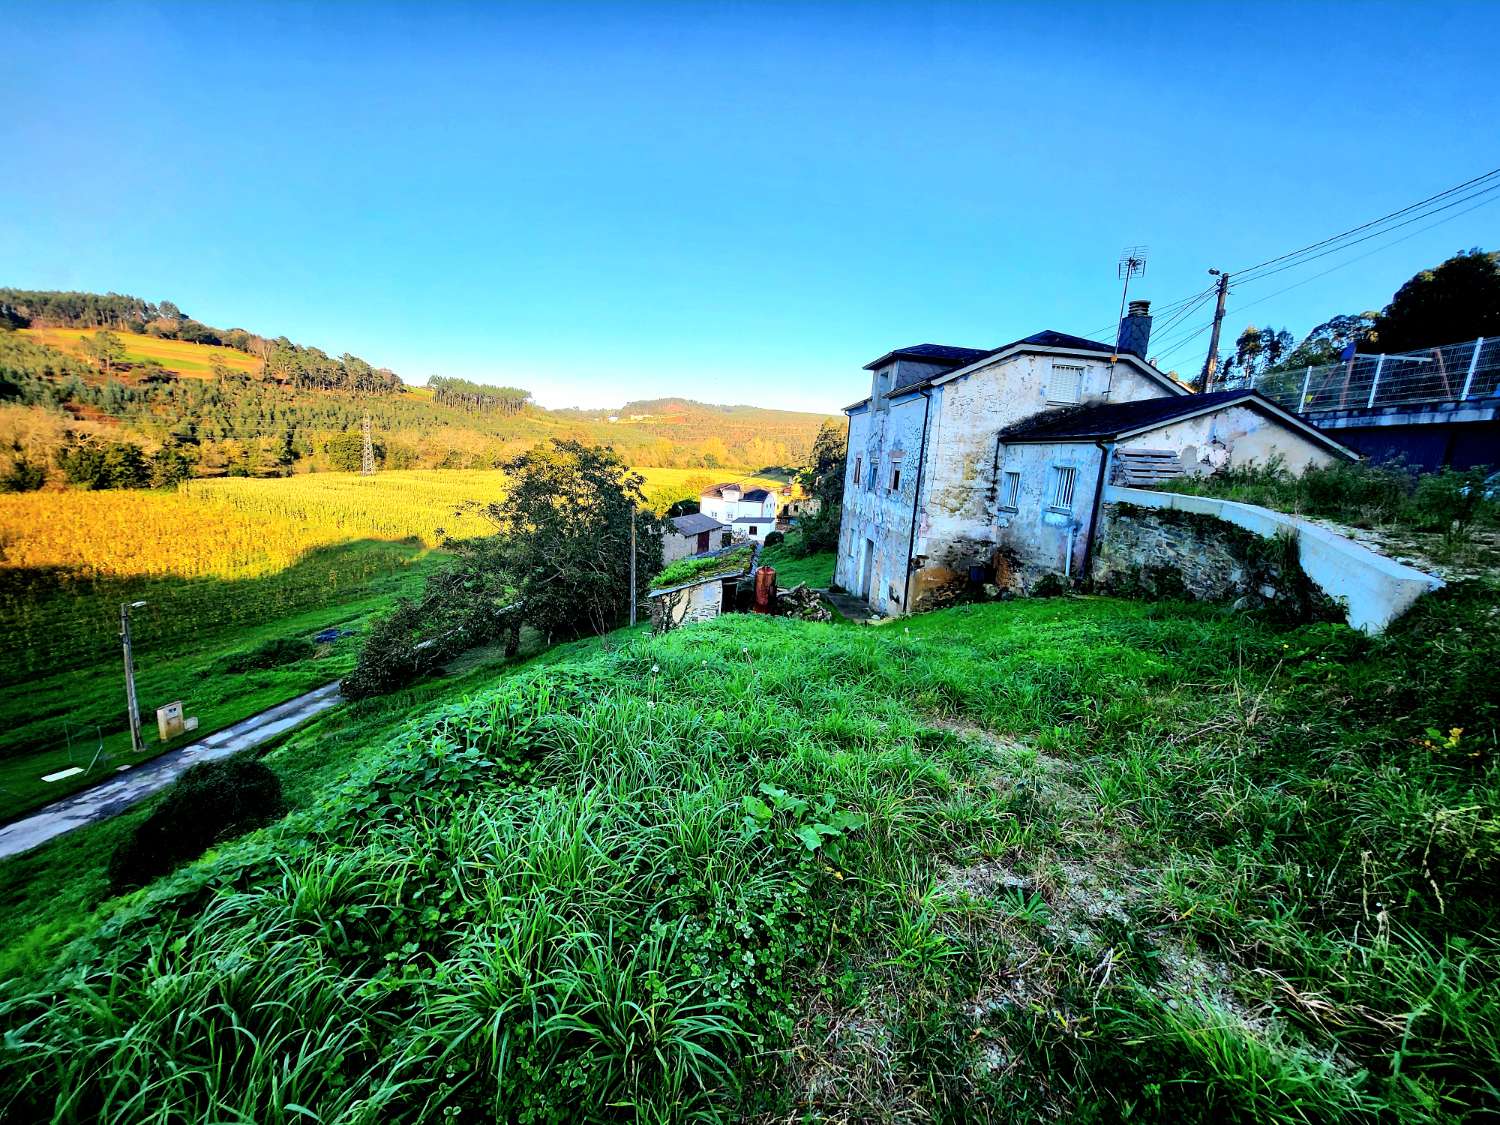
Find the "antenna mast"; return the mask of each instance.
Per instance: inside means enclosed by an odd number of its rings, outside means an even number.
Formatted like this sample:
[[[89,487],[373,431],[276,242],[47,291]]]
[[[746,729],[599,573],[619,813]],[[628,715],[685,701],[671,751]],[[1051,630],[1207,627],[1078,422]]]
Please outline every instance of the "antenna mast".
[[[1117,276],[1122,282],[1122,295],[1117,322],[1116,339],[1110,360],[1111,365],[1116,364],[1118,357],[1118,323],[1124,316],[1127,302],[1129,285],[1132,278],[1145,275],[1148,249],[1144,244],[1123,248],[1117,266]]]

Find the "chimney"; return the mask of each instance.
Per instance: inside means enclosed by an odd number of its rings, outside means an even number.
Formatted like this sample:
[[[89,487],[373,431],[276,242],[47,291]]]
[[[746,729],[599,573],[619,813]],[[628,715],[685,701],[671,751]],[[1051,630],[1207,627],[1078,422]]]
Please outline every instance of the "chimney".
[[[1129,302],[1127,315],[1120,322],[1117,344],[1117,352],[1132,354],[1144,359],[1146,355],[1151,331],[1152,319],[1149,312],[1150,302],[1146,300],[1133,300]]]

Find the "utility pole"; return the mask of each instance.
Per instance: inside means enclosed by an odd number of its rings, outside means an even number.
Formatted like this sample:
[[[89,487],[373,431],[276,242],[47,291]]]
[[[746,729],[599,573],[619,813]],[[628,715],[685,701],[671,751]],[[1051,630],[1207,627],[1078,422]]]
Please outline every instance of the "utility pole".
[[[630,626],[635,627],[637,620],[636,551],[636,507],[632,501],[631,508],[630,562],[630,598],[629,621]]]
[[[1212,268],[1208,273],[1218,276],[1217,289],[1217,301],[1208,352],[1203,369],[1202,388],[1204,392],[1211,390],[1218,363],[1218,353],[1222,324],[1225,314],[1230,274]]]
[[[145,606],[146,601],[138,601],[131,603],[122,603],[120,609],[121,631],[128,715],[133,751],[140,754],[145,749],[141,732],[140,716],[135,681],[135,674],[130,626],[130,609]]]
[[[361,468],[362,475],[367,476],[373,475],[375,471],[375,462],[372,438],[372,424],[368,409],[364,414],[362,427],[363,437]]]

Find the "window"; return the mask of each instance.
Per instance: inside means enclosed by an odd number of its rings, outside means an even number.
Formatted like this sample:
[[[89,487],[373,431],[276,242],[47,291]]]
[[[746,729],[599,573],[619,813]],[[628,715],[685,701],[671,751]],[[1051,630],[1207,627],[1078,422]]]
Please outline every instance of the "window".
[[[872,460],[870,471],[867,475],[865,484],[868,491],[874,491],[876,487],[879,471],[878,458]]]
[[[1076,404],[1081,402],[1084,367],[1080,365],[1053,364],[1047,391],[1047,403],[1052,404]]]
[[[854,463],[853,476],[853,483],[857,485],[861,483],[862,467],[863,456],[857,456]]]
[[[1014,511],[1018,509],[1019,490],[1021,479],[1020,471],[1007,471],[1003,474],[999,500],[999,507],[1006,510]]]
[[[904,459],[904,452],[898,451],[891,454],[891,471],[889,483],[889,492],[894,493],[900,490],[902,464]]]
[[[1068,513],[1072,512],[1077,469],[1071,466],[1053,466],[1052,492],[1049,507],[1049,511]]]
[[[755,525],[750,525],[748,529],[748,534],[752,537],[756,537],[758,534],[758,527]]]

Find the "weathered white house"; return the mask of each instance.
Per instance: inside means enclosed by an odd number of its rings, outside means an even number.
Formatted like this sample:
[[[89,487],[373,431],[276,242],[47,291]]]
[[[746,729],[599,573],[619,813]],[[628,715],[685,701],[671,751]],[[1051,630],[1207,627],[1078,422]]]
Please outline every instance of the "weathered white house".
[[[1071,576],[1085,572],[1102,485],[1114,473],[1124,484],[1279,457],[1293,470],[1354,454],[1306,423],[1252,391],[1196,395],[1145,360],[1151,321],[1148,302],[1136,301],[1122,322],[1116,346],[1048,330],[989,351],[927,344],[891,351],[865,366],[872,374],[871,396],[849,406],[848,460],[836,581],[885,615],[915,611],[937,591],[975,579],[1022,585],[1045,572]]]
[[[770,531],[775,530],[777,499],[772,491],[761,487],[745,489],[737,483],[718,484],[704,491],[700,494],[700,513],[732,526],[734,537],[761,542]]]
[[[665,523],[663,534],[663,563],[669,563],[678,559],[701,554],[727,545],[732,529],[713,517],[699,513],[669,518]]]

